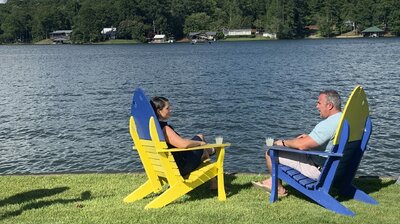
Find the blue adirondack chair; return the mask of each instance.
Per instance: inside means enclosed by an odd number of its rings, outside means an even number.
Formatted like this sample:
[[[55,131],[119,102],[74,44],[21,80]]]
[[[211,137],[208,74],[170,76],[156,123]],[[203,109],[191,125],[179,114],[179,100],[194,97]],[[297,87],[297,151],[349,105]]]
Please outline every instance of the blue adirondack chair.
[[[334,147],[331,153],[316,151],[304,151],[292,149],[286,147],[274,146],[268,152],[271,158],[272,164],[272,169],[271,173],[272,179],[272,189],[270,199],[270,203],[275,202],[278,198],[277,184],[279,179],[291,186],[322,206],[337,213],[350,216],[354,216],[353,212],[344,206],[331,195],[330,191],[332,187],[338,189],[338,194],[348,196],[351,198],[371,204],[378,204],[378,202],[364,192],[353,185],[352,183],[362,157],[366,149],[372,130],[372,123],[369,115],[369,111],[367,99],[362,87],[357,86],[353,91],[347,102],[337,130],[334,142]],[[318,179],[314,180],[304,176],[298,171],[292,168],[278,163],[277,159],[280,151],[312,155],[324,156],[327,158]]]

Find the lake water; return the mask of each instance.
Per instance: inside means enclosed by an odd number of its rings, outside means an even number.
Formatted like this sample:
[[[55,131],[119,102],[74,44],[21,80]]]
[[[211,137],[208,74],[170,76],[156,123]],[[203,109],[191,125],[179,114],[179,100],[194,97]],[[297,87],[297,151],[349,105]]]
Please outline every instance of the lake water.
[[[169,98],[173,105],[173,115],[170,122],[181,135],[188,137],[203,132],[211,142],[217,134],[233,145],[226,151],[225,166],[226,172],[241,172],[266,173],[263,145],[266,137],[287,138],[310,132],[319,119],[315,104],[319,91],[328,88],[338,89],[345,102],[355,85],[363,85],[368,97],[373,125],[373,133],[359,171],[359,175],[399,176],[400,102],[400,38],[378,39],[345,39],[239,42],[219,42],[201,45],[181,44],[149,45],[104,45],[0,46],[0,174],[13,174],[73,172],[131,172],[142,171],[142,166],[137,154],[133,149],[128,129],[128,124],[132,92],[137,87],[142,87],[149,96],[160,95]]]

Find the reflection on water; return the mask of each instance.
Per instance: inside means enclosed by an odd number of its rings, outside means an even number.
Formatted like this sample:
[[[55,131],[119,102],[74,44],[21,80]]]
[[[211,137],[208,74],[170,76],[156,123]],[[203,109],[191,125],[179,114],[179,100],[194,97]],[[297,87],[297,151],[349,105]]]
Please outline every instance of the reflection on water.
[[[131,96],[133,89],[140,86],[150,95],[160,95],[168,97],[173,105],[173,117],[170,121],[179,132],[186,136],[202,132],[211,142],[216,135],[223,135],[224,141],[232,142],[232,147],[228,148],[225,163],[226,171],[266,173],[263,146],[266,137],[286,138],[309,132],[319,120],[315,104],[319,90],[330,88],[338,89],[345,101],[355,85],[362,85],[367,93],[373,121],[373,133],[366,153],[360,167],[360,175],[399,176],[397,141],[399,137],[400,78],[398,60],[400,56],[400,42],[398,38],[388,39],[373,39],[269,41],[257,42],[215,43],[208,45],[175,44],[163,45],[76,46],[70,45],[42,46],[0,46],[0,153],[0,174],[62,172],[109,172],[142,171],[142,166],[137,155],[131,148],[132,144],[128,131],[128,124]]]

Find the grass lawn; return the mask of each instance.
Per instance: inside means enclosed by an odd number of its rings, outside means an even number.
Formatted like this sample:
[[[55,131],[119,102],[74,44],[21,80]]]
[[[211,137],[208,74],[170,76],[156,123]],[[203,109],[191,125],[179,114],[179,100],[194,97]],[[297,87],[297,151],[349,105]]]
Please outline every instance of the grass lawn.
[[[234,41],[263,41],[270,40],[274,40],[276,39],[271,39],[266,37],[258,36],[252,38],[250,37],[231,37],[224,39],[218,40],[221,41],[227,41],[225,42]]]
[[[43,40],[36,42],[33,44],[42,45],[49,45],[53,44],[53,41],[50,39],[43,39]]]
[[[400,185],[395,183],[394,179],[373,179],[359,178],[355,180],[355,184],[379,201],[379,205],[375,206],[366,204],[353,200],[340,199],[344,205],[356,213],[356,217],[349,217],[336,214],[321,207],[302,196],[292,188],[288,188],[289,196],[281,199],[272,205],[268,203],[269,197],[267,193],[252,187],[250,181],[263,179],[264,176],[253,174],[246,174],[226,175],[227,197],[226,202],[218,202],[215,191],[210,191],[207,184],[203,185],[171,204],[161,209],[144,210],[145,205],[154,199],[154,195],[137,202],[127,204],[122,201],[124,197],[143,183],[147,179],[143,173],[129,173],[127,174],[71,174],[49,175],[20,175],[0,176],[0,223],[128,223],[272,223],[397,223],[400,218]]]

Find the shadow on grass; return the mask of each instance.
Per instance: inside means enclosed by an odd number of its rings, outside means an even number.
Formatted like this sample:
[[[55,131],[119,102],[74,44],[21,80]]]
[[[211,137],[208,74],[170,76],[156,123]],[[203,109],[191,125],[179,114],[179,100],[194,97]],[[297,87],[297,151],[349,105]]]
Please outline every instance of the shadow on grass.
[[[28,210],[42,208],[50,206],[56,204],[65,204],[77,202],[81,202],[87,200],[91,198],[91,191],[86,191],[81,193],[80,197],[71,199],[62,199],[46,200],[36,201],[39,199],[56,195],[65,191],[69,189],[69,187],[59,187],[61,188],[45,189],[39,189],[17,194],[5,199],[0,202],[0,207],[2,206],[14,204],[28,203],[28,204],[21,206],[20,209],[2,214],[0,217],[0,221],[8,218],[17,216]],[[81,204],[77,204],[76,207],[81,208],[84,206]]]
[[[367,194],[371,194],[372,193],[377,192],[391,185],[395,184],[396,180],[392,180],[384,181],[378,177],[358,177],[353,180],[353,185]],[[306,200],[310,202],[315,203],[315,202],[306,196],[302,194],[295,189],[288,185],[284,186],[287,188],[289,195],[294,195],[299,198]],[[330,191],[331,195],[335,197],[336,195],[336,199],[340,202],[342,202],[352,200],[352,198],[348,196],[343,195],[339,195],[338,190],[334,188]]]
[[[233,181],[237,178],[235,174],[231,174],[225,174],[224,179],[225,185],[225,189],[227,198],[239,193],[241,190],[250,188],[252,185],[251,183],[241,184],[232,184]],[[200,186],[196,191],[196,189],[188,193],[190,197],[189,201],[196,200],[201,200],[203,199],[216,197],[218,194],[218,190],[210,190],[209,188],[209,184],[208,182]]]
[[[47,189],[38,189],[25,192],[16,194],[12,196],[0,201],[0,207],[10,204],[17,204],[42,198],[58,194],[63,192],[69,189],[68,187],[57,187],[59,188]]]

